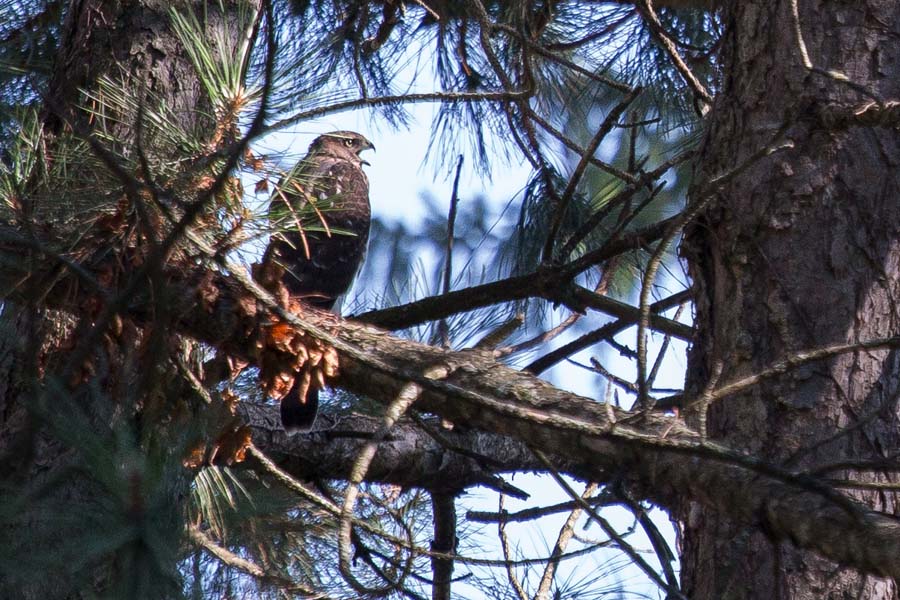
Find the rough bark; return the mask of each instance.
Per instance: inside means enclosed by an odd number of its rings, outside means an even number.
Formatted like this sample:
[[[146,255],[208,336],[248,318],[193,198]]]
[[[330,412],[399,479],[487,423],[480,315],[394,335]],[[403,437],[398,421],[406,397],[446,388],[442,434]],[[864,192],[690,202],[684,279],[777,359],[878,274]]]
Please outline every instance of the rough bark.
[[[164,358],[180,343],[159,333],[166,328],[161,321],[145,331],[126,322],[125,334],[117,340],[102,334],[86,352],[83,364],[67,364],[93,314],[89,304],[72,303],[65,311],[48,310],[39,303],[5,298],[0,331],[0,473],[24,504],[15,518],[4,519],[2,534],[5,551],[27,557],[16,571],[0,573],[0,596],[49,599],[74,597],[81,592],[117,597],[164,596],[175,590],[176,555],[164,556],[148,551],[139,533],[150,519],[166,519],[158,525],[173,536],[173,550],[181,530],[178,499],[185,499],[189,473],[171,479],[170,501],[161,512],[149,505],[153,499],[135,493],[103,506],[116,493],[113,481],[139,488],[149,474],[136,464],[129,470],[124,450],[110,441],[119,435],[164,445],[169,442],[149,432],[152,416],[142,422],[140,415],[154,399],[166,394],[184,397],[186,389]],[[169,2],[153,0],[82,0],[69,2],[58,56],[46,95],[43,113],[49,156],[53,155],[53,136],[90,127],[109,126],[121,144],[116,150],[128,152],[135,138],[134,123],[104,123],[86,112],[83,90],[93,90],[101,77],[124,82],[136,95],[149,94],[171,107],[184,128],[209,126],[208,102],[183,49],[169,26]],[[32,248],[17,254],[16,266],[23,272],[47,274],[41,253]],[[73,208],[63,183],[50,200],[57,215]],[[107,449],[110,469],[120,468],[122,473],[98,472],[98,457],[86,449],[98,445]],[[106,551],[99,549],[103,532],[118,535],[117,527],[134,529]],[[33,299],[47,292],[52,277],[24,285]],[[23,231],[38,226],[28,221],[38,207],[26,206],[19,219]],[[43,565],[39,560],[52,560],[81,568]],[[72,529],[77,518],[82,515],[86,529]],[[96,195],[114,194],[114,190],[97,190]],[[103,517],[103,528],[90,528]],[[56,240],[64,246],[72,241]]]
[[[516,494],[515,488],[506,484],[496,474],[543,470],[543,466],[525,444],[509,437],[476,430],[457,431],[445,429],[437,419],[426,423],[429,431],[415,423],[405,420],[397,424],[379,446],[379,450],[367,472],[366,481],[386,483],[407,488],[418,488],[444,494],[453,494],[470,487],[482,485]],[[286,436],[280,424],[277,406],[243,403],[240,409],[241,416],[252,428],[254,444],[277,462],[279,466],[299,479],[347,479],[363,447],[377,432],[381,422],[379,418],[356,415],[346,416],[321,415],[314,432],[304,435]]]
[[[181,120],[179,125],[187,129],[203,125],[202,119],[208,120],[208,102],[197,76],[177,38],[172,33],[168,12],[173,3],[163,0],[128,0],[121,2],[109,0],[89,0],[81,2],[72,1],[67,9],[59,55],[55,64],[46,99],[45,120],[51,128],[57,129],[68,124],[87,122],[88,114],[83,111],[82,90],[93,90],[101,77],[124,81],[138,93],[150,94],[166,103]],[[135,133],[133,123],[126,123],[116,128],[116,134],[121,136],[122,147],[127,148]],[[205,2],[188,2],[183,6],[202,6]]]
[[[889,335],[900,332],[896,302],[900,288],[900,251],[896,242],[900,223],[900,145],[896,131],[877,127],[832,129],[819,116],[831,106],[863,106],[871,100],[846,84],[803,67],[790,2],[731,2],[723,12],[727,33],[723,60],[726,77],[710,119],[698,180],[729,168],[767,141],[783,123],[795,147],[758,163],[727,186],[686,239],[684,250],[699,290],[696,322],[701,330],[690,357],[691,388],[698,393],[721,366],[720,382],[747,375],[805,348]],[[781,375],[713,405],[709,415],[709,437],[791,469],[810,469],[833,463],[886,459],[898,449],[897,400],[900,389],[900,356],[896,350],[859,351]],[[895,581],[874,577],[800,549],[788,540],[691,500],[683,503],[683,590],[692,598],[897,598]],[[799,1],[801,30],[814,67],[839,71],[884,98],[900,96],[900,4],[894,0],[847,2]],[[857,491],[847,494],[877,510],[897,513],[897,495],[881,491]],[[858,473],[838,472],[863,481],[897,481],[891,471]]]

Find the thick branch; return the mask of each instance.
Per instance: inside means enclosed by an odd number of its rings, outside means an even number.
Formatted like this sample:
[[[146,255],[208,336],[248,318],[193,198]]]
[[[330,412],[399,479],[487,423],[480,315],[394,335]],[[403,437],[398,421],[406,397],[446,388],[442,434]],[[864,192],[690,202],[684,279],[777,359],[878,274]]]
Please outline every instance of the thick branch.
[[[522,495],[510,489],[497,474],[510,472],[542,470],[542,466],[525,444],[514,439],[478,430],[453,431],[441,428],[439,421],[432,424],[440,432],[440,441],[411,421],[405,420],[394,427],[388,439],[382,442],[367,474],[368,481],[394,484],[406,488],[420,488],[439,493],[454,493],[477,484]],[[255,444],[278,462],[279,466],[298,479],[346,479],[363,445],[374,436],[381,421],[374,417],[355,415],[335,417],[320,415],[316,430],[310,434],[289,436],[281,429],[278,406],[243,403],[240,408],[241,415],[251,427]]]
[[[337,385],[387,404],[411,381],[423,389],[416,406],[462,425],[522,440],[545,455],[565,457],[568,473],[586,480],[601,481],[620,479],[641,496],[665,505],[688,498],[708,508],[721,511],[738,522],[762,527],[775,538],[787,539],[837,561],[870,572],[900,577],[900,522],[826,490],[824,486],[703,440],[677,420],[657,414],[635,414],[560,390],[531,375],[495,362],[490,351],[453,352],[398,338],[367,325],[341,320],[331,314],[310,309],[298,315],[288,315],[241,273],[228,277],[210,270],[198,270],[193,281],[185,281],[184,265],[168,272],[179,330],[228,354],[255,361],[261,323],[270,320],[270,310],[290,324],[334,347],[340,356],[341,371]],[[82,306],[78,296],[97,296],[63,275],[45,301],[60,309]],[[151,314],[154,299],[137,296],[123,309],[135,320]],[[439,381],[421,375],[427,371],[449,373]],[[31,273],[32,278],[50,274]]]
[[[595,294],[571,283],[573,279],[584,270],[627,251],[637,249],[658,238],[676,218],[672,217],[610,241],[601,247],[565,265],[539,267],[534,273],[505,279],[419,300],[401,306],[373,311],[357,316],[358,320],[392,330],[406,328],[429,321],[445,318],[457,313],[505,302],[537,297],[564,304],[573,310],[580,311],[591,308],[630,322],[636,322],[639,316],[639,309],[608,297]],[[677,322],[655,315],[650,318],[652,327],[681,339],[691,340],[692,328]]]

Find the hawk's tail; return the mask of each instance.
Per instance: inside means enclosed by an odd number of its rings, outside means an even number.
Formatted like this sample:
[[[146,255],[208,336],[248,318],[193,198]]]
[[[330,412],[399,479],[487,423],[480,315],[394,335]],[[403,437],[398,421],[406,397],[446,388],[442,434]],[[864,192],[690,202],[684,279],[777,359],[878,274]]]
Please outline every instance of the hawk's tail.
[[[280,407],[281,422],[286,433],[291,434],[311,431],[316,418],[318,405],[318,390],[312,387],[308,388],[305,398],[299,398],[299,385],[295,384],[288,394],[281,400]]]

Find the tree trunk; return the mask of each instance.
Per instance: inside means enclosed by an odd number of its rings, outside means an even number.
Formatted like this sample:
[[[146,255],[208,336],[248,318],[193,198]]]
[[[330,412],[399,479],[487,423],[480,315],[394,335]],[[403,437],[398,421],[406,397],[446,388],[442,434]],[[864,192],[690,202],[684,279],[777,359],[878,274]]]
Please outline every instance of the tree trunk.
[[[181,464],[182,456],[165,430],[178,407],[160,405],[164,399],[190,396],[170,358],[181,345],[177,337],[166,333],[167,314],[158,315],[155,322],[138,326],[116,317],[101,330],[76,364],[67,364],[83,343],[101,306],[70,306],[64,313],[6,301],[0,326],[0,480],[13,491],[18,511],[4,517],[0,534],[5,551],[20,556],[17,573],[0,572],[0,597],[52,599],[99,595],[106,597],[167,597],[178,591],[177,555],[160,553],[160,548],[177,549],[184,522],[182,511],[190,478]],[[69,2],[60,48],[42,114],[49,157],[53,157],[54,137],[106,126],[120,143],[112,152],[134,152],[135,122],[108,122],[83,110],[89,103],[82,90],[94,91],[101,76],[118,82],[137,97],[147,94],[175,110],[183,128],[210,126],[208,102],[184,50],[171,29],[167,0],[85,0]],[[76,205],[62,180],[48,199],[54,206],[35,206],[33,199],[23,199],[26,227],[48,227],[41,219],[45,209],[69,219]],[[98,236],[96,214],[89,214],[79,233],[103,245],[102,230]],[[52,287],[52,277],[35,283],[26,295],[38,299]],[[95,192],[115,199],[126,196],[122,187]],[[114,282],[128,282],[127,268],[110,279]],[[120,239],[109,239],[105,248],[115,254]],[[180,9],[202,8],[205,2],[184,3]],[[151,539],[160,530],[172,540]],[[214,9],[207,13],[214,27]]]
[[[168,11],[174,4],[164,0],[88,0],[69,2],[60,48],[51,79],[45,109],[45,121],[57,129],[66,122],[84,124],[91,117],[79,108],[86,105],[81,90],[94,90],[99,79],[104,76],[116,81],[121,80],[137,94],[151,94],[171,108],[173,113],[181,118],[180,126],[187,130],[201,124],[200,119],[209,120],[209,106],[196,73],[179,41],[171,29]],[[120,134],[123,147],[133,140],[135,123],[125,123],[115,131]],[[205,2],[197,0],[177,5],[183,11],[192,8],[202,11]],[[211,3],[208,18],[215,19],[217,3]],[[231,3],[225,2],[226,10]]]
[[[826,115],[833,111],[850,112],[872,101],[851,86],[804,67],[790,2],[731,2],[723,11],[727,31],[723,59],[724,77],[700,161],[698,184],[732,168],[769,142],[783,124],[794,147],[760,160],[722,189],[701,219],[686,235],[683,250],[699,290],[696,321],[700,331],[689,358],[689,389],[701,392],[721,367],[720,384],[755,373],[801,350],[900,334],[897,299],[900,288],[900,246],[896,243],[900,222],[900,139],[893,129],[873,127],[838,128]],[[709,437],[794,470],[807,470],[835,463],[885,459],[898,449],[897,400],[900,390],[900,354],[894,350],[853,352],[767,379],[750,391],[723,399],[709,409]],[[737,525],[720,514],[690,502],[681,507],[684,591],[692,600],[743,598],[897,598],[897,586],[893,581],[862,575],[781,541],[760,528]],[[799,22],[813,67],[838,71],[882,97],[900,97],[900,1],[870,0],[849,3],[799,0]],[[897,512],[896,493],[850,490],[846,493],[882,511]],[[895,475],[875,469],[867,472],[836,470],[827,475],[871,482],[896,481]]]

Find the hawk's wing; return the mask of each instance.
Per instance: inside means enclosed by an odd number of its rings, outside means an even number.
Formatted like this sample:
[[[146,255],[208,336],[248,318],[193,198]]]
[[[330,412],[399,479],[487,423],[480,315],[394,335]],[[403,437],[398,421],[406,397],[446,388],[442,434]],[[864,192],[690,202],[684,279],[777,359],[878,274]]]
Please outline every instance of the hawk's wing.
[[[327,156],[313,156],[306,159],[294,179],[281,186],[282,194],[273,199],[270,209],[270,220],[276,221],[281,230],[270,245],[266,260],[274,260],[285,269],[284,284],[292,294],[322,308],[331,308],[337,297],[349,288],[364,256],[368,240],[371,217],[368,193],[368,180],[360,166],[349,161]],[[307,220],[302,235],[298,229],[296,213],[308,203],[312,203],[317,210],[317,219],[312,222]],[[290,200],[290,208],[285,203],[285,199]]]

